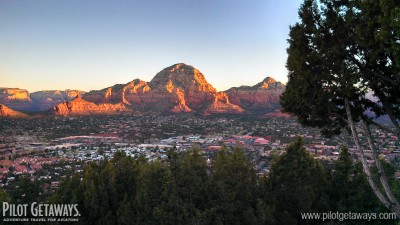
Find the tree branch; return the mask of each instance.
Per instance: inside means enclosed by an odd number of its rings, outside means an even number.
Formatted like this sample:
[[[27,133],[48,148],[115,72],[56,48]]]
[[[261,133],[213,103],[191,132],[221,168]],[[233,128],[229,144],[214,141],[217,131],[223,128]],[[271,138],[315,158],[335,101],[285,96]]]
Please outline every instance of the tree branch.
[[[381,100],[381,101],[386,112],[392,122],[394,126],[397,130],[400,135],[400,126],[395,117],[394,116],[392,109],[386,104],[386,102]]]
[[[399,136],[400,134],[400,132],[396,132],[396,131],[386,127],[368,118],[363,116],[362,119],[367,122],[371,125],[373,125],[380,129],[385,131],[388,132],[396,134]]]
[[[366,66],[363,65],[353,57],[351,56],[350,55],[349,59],[358,66],[360,70],[365,70],[369,73],[370,73],[375,76],[378,77],[386,82],[387,82],[393,85],[394,86],[399,86],[400,84],[399,82],[395,82],[395,81],[387,77],[383,76],[380,74],[370,69]]]

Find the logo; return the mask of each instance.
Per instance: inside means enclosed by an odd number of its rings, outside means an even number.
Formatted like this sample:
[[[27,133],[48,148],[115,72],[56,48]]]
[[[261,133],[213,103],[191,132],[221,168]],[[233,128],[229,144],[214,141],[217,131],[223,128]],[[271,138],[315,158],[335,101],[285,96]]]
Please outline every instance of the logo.
[[[78,204],[39,204],[35,202],[31,204],[12,204],[7,202],[3,202],[2,207],[2,214],[3,218],[2,221],[9,222],[72,222],[78,222],[81,215],[78,209]]]

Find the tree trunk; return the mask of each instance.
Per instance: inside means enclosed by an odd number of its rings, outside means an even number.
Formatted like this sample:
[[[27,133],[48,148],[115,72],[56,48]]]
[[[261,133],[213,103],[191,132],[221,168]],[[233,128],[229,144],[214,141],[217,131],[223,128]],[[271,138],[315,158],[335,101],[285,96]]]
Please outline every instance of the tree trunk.
[[[395,209],[397,214],[399,215],[400,211],[400,207],[398,202],[392,192],[388,183],[387,177],[386,176],[379,158],[377,154],[377,150],[374,143],[373,142],[372,136],[369,125],[365,120],[364,122],[365,130],[369,146],[370,146],[374,159],[378,172],[379,177],[382,185],[387,197],[388,197],[389,201],[393,208],[394,209]]]
[[[371,125],[373,125],[378,128],[382,130],[390,133],[394,133],[398,136],[400,136],[400,132],[398,132],[395,130],[393,130],[378,123],[372,120],[365,116],[363,116],[362,119],[367,122]]]
[[[374,193],[382,204],[386,207],[391,211],[395,213],[396,213],[397,217],[400,218],[400,211],[394,207],[393,206],[382,193],[377,186],[374,181],[369,168],[366,161],[365,156],[358,137],[354,122],[352,117],[351,108],[349,101],[347,97],[345,97],[345,104],[346,112],[348,120],[354,141],[357,149],[360,154],[361,158],[362,165],[368,181]]]

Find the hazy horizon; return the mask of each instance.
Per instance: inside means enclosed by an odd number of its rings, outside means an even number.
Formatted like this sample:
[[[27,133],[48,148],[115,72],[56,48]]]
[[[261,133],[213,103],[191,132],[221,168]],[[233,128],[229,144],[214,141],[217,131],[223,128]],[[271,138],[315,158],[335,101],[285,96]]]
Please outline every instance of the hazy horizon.
[[[14,87],[0,86],[0,89],[7,89],[13,88],[24,89],[28,91],[30,93],[32,93],[40,91],[59,91],[72,90],[76,90],[88,92],[91,91],[98,90],[114,86],[115,85],[123,85],[128,83],[134,80],[138,79],[146,82],[150,82],[152,80],[144,80],[139,77],[138,77],[124,83],[119,83],[109,84],[103,87],[101,87],[98,89],[85,90],[79,89],[73,87],[69,87],[65,89],[55,89],[53,88],[37,90],[32,91],[26,88],[22,87]],[[231,88],[235,87],[246,86],[253,86],[260,82],[261,82],[268,77],[275,79],[274,77],[270,76],[266,76],[257,82],[253,84],[245,85],[233,86],[226,88],[228,89],[220,90],[217,88],[216,87],[217,91],[226,91]],[[284,83],[278,80],[275,81],[280,82],[286,85],[286,83]],[[203,74],[204,75],[206,80],[208,81],[207,78],[207,76]],[[214,87],[215,87],[212,83],[208,82]],[[155,73],[154,77],[156,75]]]
[[[50,0],[34,1],[10,1],[0,0],[0,72],[1,86],[11,88],[21,88],[29,91],[74,89],[86,91],[96,90],[117,84],[127,83],[137,78],[149,82],[160,70],[177,63],[185,63],[199,69],[210,83],[219,91],[224,91],[231,87],[245,85],[252,86],[269,76],[283,83],[287,83],[286,52],[289,27],[298,21],[297,9],[302,1],[283,2],[254,0],[250,1],[216,1],[208,0],[196,2],[179,0],[167,1],[83,1],[70,1],[62,0],[54,2]]]

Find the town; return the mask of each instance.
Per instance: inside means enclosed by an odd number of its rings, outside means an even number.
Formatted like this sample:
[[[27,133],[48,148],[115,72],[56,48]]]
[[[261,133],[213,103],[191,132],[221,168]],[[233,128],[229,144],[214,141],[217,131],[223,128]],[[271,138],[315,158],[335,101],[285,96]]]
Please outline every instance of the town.
[[[338,137],[329,138],[323,137],[318,129],[302,127],[294,118],[266,118],[232,115],[204,116],[192,114],[173,114],[171,115],[109,115],[58,117],[37,117],[26,119],[1,118],[0,127],[0,186],[7,190],[15,186],[15,181],[20,177],[29,177],[29,179],[41,181],[43,189],[47,192],[53,192],[58,186],[62,179],[67,179],[74,173],[81,173],[87,163],[110,159],[116,151],[120,151],[136,159],[140,158],[148,161],[159,160],[168,160],[168,151],[173,150],[179,153],[194,148],[200,149],[208,163],[212,163],[218,151],[223,148],[230,149],[238,147],[243,149],[257,174],[261,176],[268,175],[269,166],[272,159],[282,153],[290,142],[297,136],[301,136],[304,140],[307,151],[323,163],[331,163],[336,160],[342,146],[348,146],[351,153],[355,156],[356,150],[348,134],[344,134]],[[396,135],[373,129],[382,158],[399,168],[400,156],[400,141]],[[368,162],[373,163],[371,152],[367,152]],[[395,177],[400,178],[400,171],[398,170]],[[360,136],[361,140],[365,143],[364,137]]]

